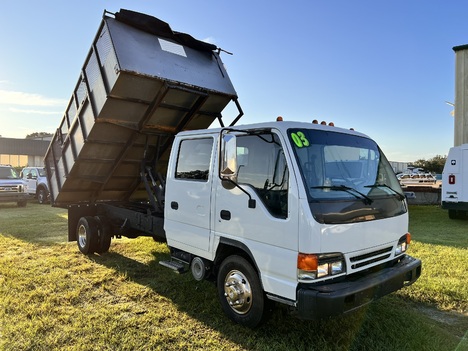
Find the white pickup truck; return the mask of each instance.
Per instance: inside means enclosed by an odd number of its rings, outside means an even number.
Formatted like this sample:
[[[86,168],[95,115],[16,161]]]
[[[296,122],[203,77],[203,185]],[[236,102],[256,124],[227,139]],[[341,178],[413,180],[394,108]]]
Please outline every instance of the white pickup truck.
[[[18,176],[14,168],[10,165],[0,164],[0,202],[16,202],[18,207],[25,207],[27,204],[27,199],[28,197],[25,191],[26,185],[24,181]]]
[[[21,172],[20,176],[26,184],[26,192],[30,195],[34,196],[40,204],[48,203],[49,192],[48,185],[45,168],[43,167],[25,167]]]

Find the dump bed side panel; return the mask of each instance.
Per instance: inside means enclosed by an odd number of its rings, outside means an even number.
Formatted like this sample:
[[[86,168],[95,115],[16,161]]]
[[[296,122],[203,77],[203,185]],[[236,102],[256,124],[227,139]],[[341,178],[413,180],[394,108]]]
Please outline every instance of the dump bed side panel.
[[[55,134],[47,152],[45,161],[48,174],[52,201],[55,206],[104,201],[148,200],[148,193],[141,176],[157,179],[156,174],[165,174],[173,137],[178,131],[208,128],[217,119],[222,126],[221,112],[232,100],[239,109],[239,117],[243,114],[237,101],[237,95],[217,52],[197,49],[183,45],[171,38],[157,36],[106,16],[103,20],[85,62],[79,79],[61,123]]]

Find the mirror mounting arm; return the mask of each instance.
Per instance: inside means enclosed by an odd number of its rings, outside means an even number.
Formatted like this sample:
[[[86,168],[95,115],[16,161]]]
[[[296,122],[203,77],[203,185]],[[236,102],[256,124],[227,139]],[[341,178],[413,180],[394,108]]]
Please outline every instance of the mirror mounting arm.
[[[229,179],[221,178],[220,176],[221,181],[225,181],[228,182],[233,185],[244,193],[249,197],[248,204],[248,208],[256,208],[256,200],[252,198],[252,197],[249,193],[233,180]]]

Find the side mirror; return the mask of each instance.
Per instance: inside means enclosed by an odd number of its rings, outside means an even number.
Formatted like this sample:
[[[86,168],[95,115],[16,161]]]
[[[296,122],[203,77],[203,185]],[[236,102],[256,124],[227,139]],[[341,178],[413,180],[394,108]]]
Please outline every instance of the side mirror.
[[[237,147],[236,136],[231,134],[223,134],[221,142],[220,167],[220,178],[223,180],[229,180],[235,182],[237,181]]]
[[[221,145],[219,159],[220,160],[219,167],[219,176],[222,181],[222,186],[226,189],[230,190],[236,187],[246,194],[249,198],[248,205],[249,208],[256,208],[256,201],[247,191],[237,184],[238,170],[237,149],[237,145],[236,136],[232,134],[228,134],[228,131],[224,130],[221,133]]]

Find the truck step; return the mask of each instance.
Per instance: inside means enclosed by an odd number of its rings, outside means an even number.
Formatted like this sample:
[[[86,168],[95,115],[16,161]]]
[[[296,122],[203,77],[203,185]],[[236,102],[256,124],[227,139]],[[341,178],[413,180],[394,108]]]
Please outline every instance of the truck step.
[[[177,272],[178,273],[183,273],[187,272],[185,265],[181,262],[172,260],[167,260],[163,261],[159,261],[159,264],[163,266],[171,269]]]

